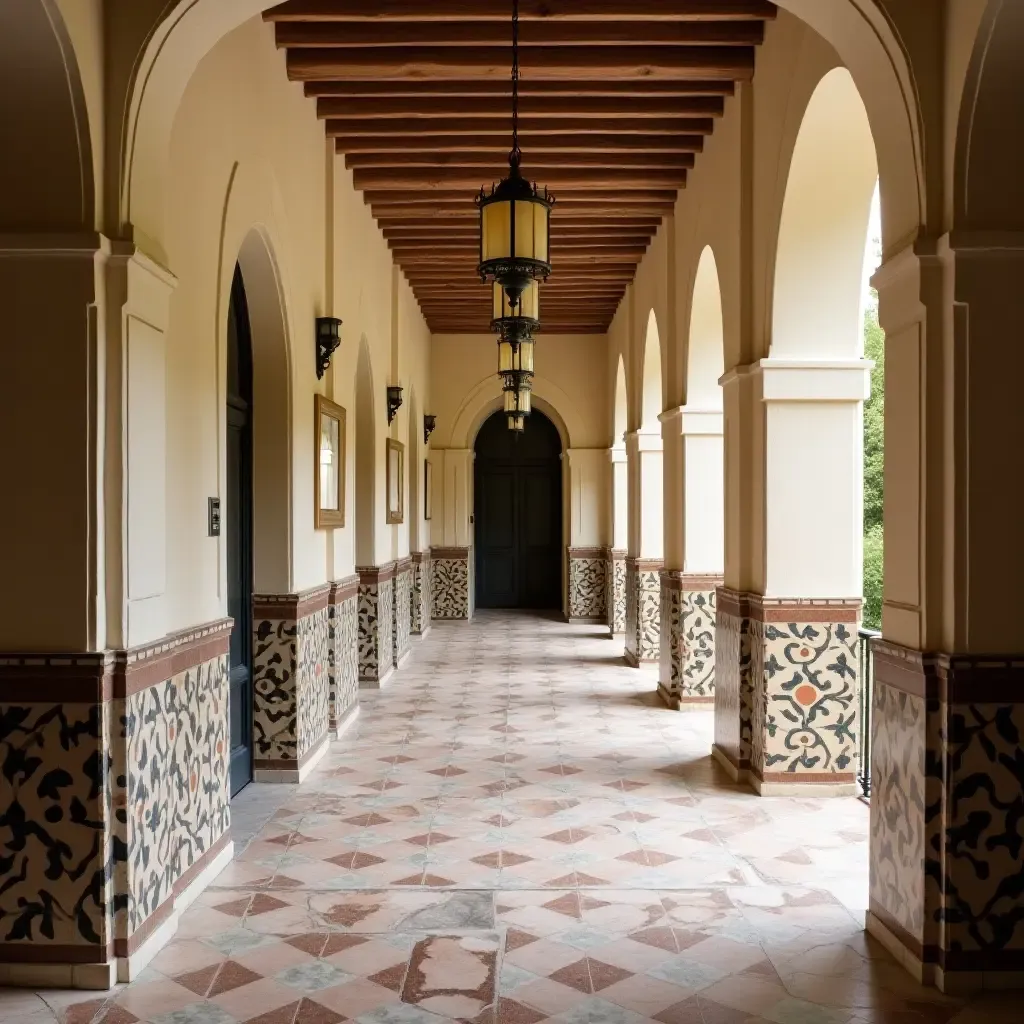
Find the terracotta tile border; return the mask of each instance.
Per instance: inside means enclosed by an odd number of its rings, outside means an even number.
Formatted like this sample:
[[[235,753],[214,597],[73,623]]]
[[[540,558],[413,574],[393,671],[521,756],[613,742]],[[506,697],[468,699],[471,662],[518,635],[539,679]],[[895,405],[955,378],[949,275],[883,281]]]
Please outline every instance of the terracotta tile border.
[[[394,578],[396,574],[397,562],[392,561],[379,566],[357,566],[356,571],[359,576],[361,585],[369,585],[383,583]]]
[[[354,574],[337,581],[331,584],[329,596],[329,604],[333,606],[339,605],[346,600],[358,595],[358,589],[360,578],[358,574]]]
[[[431,548],[431,560],[461,560],[468,561],[469,555],[469,547],[452,547],[450,548]]]
[[[952,705],[1015,704],[1024,702],[1024,657],[1017,655],[955,655],[919,651],[882,639],[876,639],[872,644],[876,681],[918,697],[937,699]]]

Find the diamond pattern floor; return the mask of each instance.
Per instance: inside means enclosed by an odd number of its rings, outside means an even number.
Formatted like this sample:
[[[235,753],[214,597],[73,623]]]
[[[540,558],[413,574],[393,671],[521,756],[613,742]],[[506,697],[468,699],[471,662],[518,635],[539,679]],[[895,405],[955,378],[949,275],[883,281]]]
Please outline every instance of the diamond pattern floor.
[[[602,638],[603,630],[517,614],[487,613],[468,624],[437,624],[383,693],[364,695],[361,719],[302,787],[250,786],[234,811],[237,858],[184,916],[179,932],[138,981],[100,998],[83,993],[0,992],[0,1019],[7,1024],[389,1024],[435,1024],[455,1020],[484,1024],[643,1024],[994,1024],[1021,1020],[1011,1001],[990,996],[967,1004],[918,987],[862,930],[866,888],[868,809],[858,800],[760,799],[731,784],[709,758],[711,714],[670,712],[656,703],[653,676],[623,666],[620,642]]]

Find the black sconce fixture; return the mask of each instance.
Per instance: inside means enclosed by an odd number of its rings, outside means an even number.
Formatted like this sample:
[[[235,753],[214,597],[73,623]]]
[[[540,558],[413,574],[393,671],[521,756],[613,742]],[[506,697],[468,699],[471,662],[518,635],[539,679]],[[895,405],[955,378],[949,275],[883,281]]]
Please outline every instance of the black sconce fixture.
[[[424,443],[427,444],[430,436],[434,430],[436,425],[436,416],[432,415],[424,415],[423,419],[424,435]]]
[[[395,385],[389,385],[387,388],[387,408],[388,424],[391,424],[403,402],[402,396],[403,392],[402,387]]]
[[[336,351],[340,344],[340,328],[342,324],[342,320],[332,317],[317,317],[316,322],[316,362],[317,378],[321,380],[329,366],[332,354]]]

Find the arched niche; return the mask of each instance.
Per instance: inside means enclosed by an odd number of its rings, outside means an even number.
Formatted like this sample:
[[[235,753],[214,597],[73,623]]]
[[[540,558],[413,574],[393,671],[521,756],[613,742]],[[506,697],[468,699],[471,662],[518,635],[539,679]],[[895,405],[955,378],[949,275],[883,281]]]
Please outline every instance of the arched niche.
[[[722,302],[718,270],[713,251],[709,245],[701,253],[694,281],[688,338],[686,392],[688,406],[718,410],[722,408],[722,389],[718,381],[724,372],[724,335]]]
[[[355,555],[357,566],[372,566],[376,564],[377,451],[373,372],[367,338],[363,335],[360,340],[356,366],[355,391]]]
[[[0,232],[65,232],[95,228],[95,190],[90,129],[77,61],[61,15],[53,0],[5,0],[0,6],[0,137],[3,151],[0,160]]]
[[[863,349],[862,302],[863,265],[871,206],[878,176],[873,137],[867,114],[851,74],[844,68],[834,68],[820,80],[806,108],[792,156],[781,215],[775,270],[770,355],[777,358],[820,359],[848,359],[860,357]]]
[[[614,399],[613,416],[613,426],[612,447],[620,447],[624,446],[624,436],[628,429],[628,395],[624,361],[620,354],[617,364]]]
[[[255,593],[290,593],[294,582],[293,563],[293,507],[292,398],[290,384],[290,349],[285,306],[280,274],[269,240],[264,232],[255,228],[246,233],[236,256],[244,285],[252,344],[253,438],[253,540]],[[231,271],[227,272],[227,287],[230,291]],[[229,308],[226,296],[221,308]]]
[[[1020,172],[1024,123],[1024,89],[1022,85],[1021,54],[1024,43],[1024,5],[991,0],[985,13],[970,62],[961,103],[955,151],[954,195],[956,228],[960,230],[1010,232],[1024,231],[1024,177]]]
[[[662,369],[661,344],[656,315],[652,308],[648,316],[645,332],[642,369],[641,417],[640,430],[646,433],[658,433],[660,429],[658,425],[658,418],[663,410]]]

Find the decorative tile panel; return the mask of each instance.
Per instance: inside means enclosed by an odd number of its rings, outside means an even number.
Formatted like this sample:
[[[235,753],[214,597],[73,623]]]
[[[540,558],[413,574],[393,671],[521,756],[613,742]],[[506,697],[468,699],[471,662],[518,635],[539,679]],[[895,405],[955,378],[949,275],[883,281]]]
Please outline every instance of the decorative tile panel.
[[[455,549],[433,549],[431,556],[431,585],[433,601],[433,619],[469,619],[469,551],[463,547]]]
[[[398,564],[394,581],[393,632],[393,663],[397,667],[404,656],[409,652],[411,643],[413,570],[411,560],[404,560]]]
[[[859,730],[859,673],[857,623],[860,602],[784,602],[751,597],[752,680],[753,688],[751,769],[761,780],[854,782]]]
[[[568,594],[568,613],[570,620],[577,620],[603,622],[607,621],[606,575],[607,565],[606,555],[603,549],[579,549],[569,548],[568,553],[568,572],[567,576]]]
[[[361,683],[376,685],[389,674],[394,665],[394,619],[395,563],[380,567],[363,567],[358,569],[360,577],[358,600],[358,627],[359,679]]]
[[[301,594],[287,595],[259,595],[254,598],[254,631],[253,664],[254,699],[253,720],[256,769],[280,770],[300,767],[304,758],[321,744],[328,732],[330,713],[331,642],[330,587],[324,586]]]
[[[174,894],[174,884],[224,837],[230,826],[228,761],[229,725],[228,655],[224,655],[129,696],[124,706],[128,773],[125,841],[129,881],[127,915],[128,935],[133,933]]]
[[[753,646],[747,595],[721,587],[716,590],[715,673],[715,747],[740,772],[748,771],[751,763],[752,667]],[[763,646],[759,641],[757,646],[760,651]]]
[[[625,552],[612,551],[606,564],[606,601],[609,629],[614,634],[624,633],[626,629],[627,574]]]
[[[638,598],[639,592],[638,577],[635,560],[628,557],[625,561],[625,650],[626,660],[630,663],[636,665],[639,659],[639,645]]]
[[[411,633],[416,636],[422,635],[429,627],[434,614],[431,593],[431,556],[429,552],[412,552],[412,562]]]
[[[626,607],[627,629],[626,647],[628,660],[635,664],[641,662],[658,662],[660,657],[660,626],[661,602],[660,563],[647,559],[627,559],[627,603]]]
[[[329,724],[331,729],[335,728],[345,715],[358,701],[358,575],[335,584],[329,604],[331,637]]]
[[[702,704],[713,702],[715,694],[715,664],[716,590],[721,578],[663,571],[661,585],[661,662],[659,690],[668,706],[677,707],[687,704]]]

